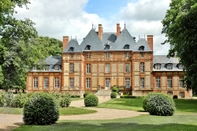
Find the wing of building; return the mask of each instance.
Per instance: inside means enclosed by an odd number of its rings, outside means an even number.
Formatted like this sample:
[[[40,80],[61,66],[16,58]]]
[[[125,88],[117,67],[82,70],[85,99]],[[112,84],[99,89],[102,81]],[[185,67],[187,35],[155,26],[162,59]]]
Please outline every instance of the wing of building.
[[[150,92],[162,92],[173,96],[177,96],[180,98],[192,98],[192,91],[187,91],[184,87],[184,78],[185,72],[183,71],[183,67],[179,62],[179,58],[168,58],[165,56],[153,56],[153,35],[147,35],[146,39],[141,37],[138,41],[130,34],[125,25],[122,31],[119,24],[116,25],[116,32],[103,32],[103,28],[100,23],[98,26],[98,31],[92,28],[80,44],[76,39],[71,39],[67,36],[63,36],[63,49],[61,57],[55,56],[50,56],[44,61],[45,65],[44,68],[38,70],[36,66],[28,72],[27,79],[27,86],[26,88],[28,92],[36,92],[40,91],[53,92],[68,92],[75,95],[81,95],[86,91],[95,92],[99,90],[110,90],[114,85],[118,87],[121,92],[135,96],[143,96]]]

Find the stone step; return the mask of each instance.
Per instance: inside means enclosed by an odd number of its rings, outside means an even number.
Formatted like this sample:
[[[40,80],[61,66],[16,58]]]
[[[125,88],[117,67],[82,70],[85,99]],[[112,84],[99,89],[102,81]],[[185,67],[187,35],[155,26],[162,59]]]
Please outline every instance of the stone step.
[[[100,96],[110,96],[111,94],[111,90],[102,89],[98,91],[95,95]]]

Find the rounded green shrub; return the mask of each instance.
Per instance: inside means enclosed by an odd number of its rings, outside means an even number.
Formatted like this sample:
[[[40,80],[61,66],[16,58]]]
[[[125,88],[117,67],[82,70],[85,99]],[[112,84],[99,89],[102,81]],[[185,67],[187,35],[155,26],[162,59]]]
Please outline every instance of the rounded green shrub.
[[[24,110],[23,115],[24,115],[23,120],[25,124],[30,125],[46,125],[55,123],[58,120],[59,116],[59,106],[57,102],[55,100],[53,96],[47,93],[35,93],[30,97],[24,106]]]
[[[89,92],[85,92],[83,95],[84,99],[88,94],[91,94]]]
[[[4,106],[10,107],[11,106],[11,102],[14,97],[13,93],[11,92],[3,92]]]
[[[143,98],[143,107],[144,111],[150,112],[149,111],[148,109],[150,108],[148,108],[151,97],[153,97],[157,94],[155,93],[151,93],[153,92],[150,93],[146,96]]]
[[[114,86],[112,89],[112,92],[117,92],[118,94],[119,90],[118,87]]]
[[[98,97],[93,94],[89,94],[85,97],[84,102],[84,103],[86,107],[91,107],[99,105],[98,104]]]
[[[175,104],[172,98],[164,94],[160,93],[153,93],[155,94],[150,94],[152,95],[148,97],[147,101],[146,105],[147,103],[146,108],[148,109],[146,109],[150,114],[151,115],[166,116],[172,116],[174,114],[175,108]]]
[[[18,108],[22,108],[26,102],[28,98],[29,97],[25,94],[19,93],[21,94],[16,94],[15,98],[14,96],[11,102],[11,107]]]
[[[5,101],[3,93],[0,93],[0,107],[3,107],[5,103]]]
[[[117,93],[116,92],[112,92],[110,96],[111,96],[112,99],[117,97]]]
[[[70,96],[64,96],[60,98],[60,102],[59,103],[62,108],[65,107],[69,107],[70,103],[71,103],[71,99]]]

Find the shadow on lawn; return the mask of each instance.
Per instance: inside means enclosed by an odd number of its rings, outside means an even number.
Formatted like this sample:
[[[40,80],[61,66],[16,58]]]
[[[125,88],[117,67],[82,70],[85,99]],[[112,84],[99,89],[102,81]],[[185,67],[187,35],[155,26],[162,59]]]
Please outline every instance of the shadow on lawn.
[[[179,124],[172,123],[168,124],[156,124],[158,125],[150,124],[141,124],[129,122],[123,123],[105,122],[105,121],[99,124],[96,123],[92,124],[91,123],[91,122],[86,121],[84,122],[61,122],[57,124],[50,125],[44,126],[29,126],[25,125],[15,130],[18,131],[27,131],[25,130],[32,131],[39,131],[37,130],[44,131],[54,131],[52,130],[59,131],[64,131],[62,130],[71,131],[90,131],[88,130],[95,131],[111,131],[109,130],[118,131],[128,131],[132,130],[137,131],[169,131],[173,130],[174,131],[181,131],[179,130],[188,131],[192,130],[190,131],[196,130],[197,126],[193,125]]]

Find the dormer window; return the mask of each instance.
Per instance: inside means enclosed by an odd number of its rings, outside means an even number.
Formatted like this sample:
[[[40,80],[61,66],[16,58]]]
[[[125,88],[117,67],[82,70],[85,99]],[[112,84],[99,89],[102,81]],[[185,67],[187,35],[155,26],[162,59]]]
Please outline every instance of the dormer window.
[[[178,69],[183,69],[185,67],[181,64],[179,64],[177,65]]]
[[[110,45],[105,45],[105,49],[108,50],[110,49]]]
[[[49,65],[45,65],[44,70],[49,70]]]
[[[140,51],[144,51],[145,46],[144,48],[144,46],[140,46],[139,49]]]
[[[166,65],[166,68],[170,70],[174,69],[173,68],[173,64],[170,63]]]
[[[161,68],[161,64],[158,63],[154,65],[154,68],[160,70]]]
[[[55,65],[54,68],[56,70],[60,70],[60,65]]]
[[[85,48],[85,50],[90,50],[91,48],[90,44],[89,46],[88,44]]]
[[[129,49],[130,47],[130,45],[126,44],[124,47],[124,49]]]
[[[32,70],[37,70],[37,67],[35,66],[33,66]]]
[[[74,52],[72,51],[74,51],[74,47],[70,47],[69,50],[70,51]]]

